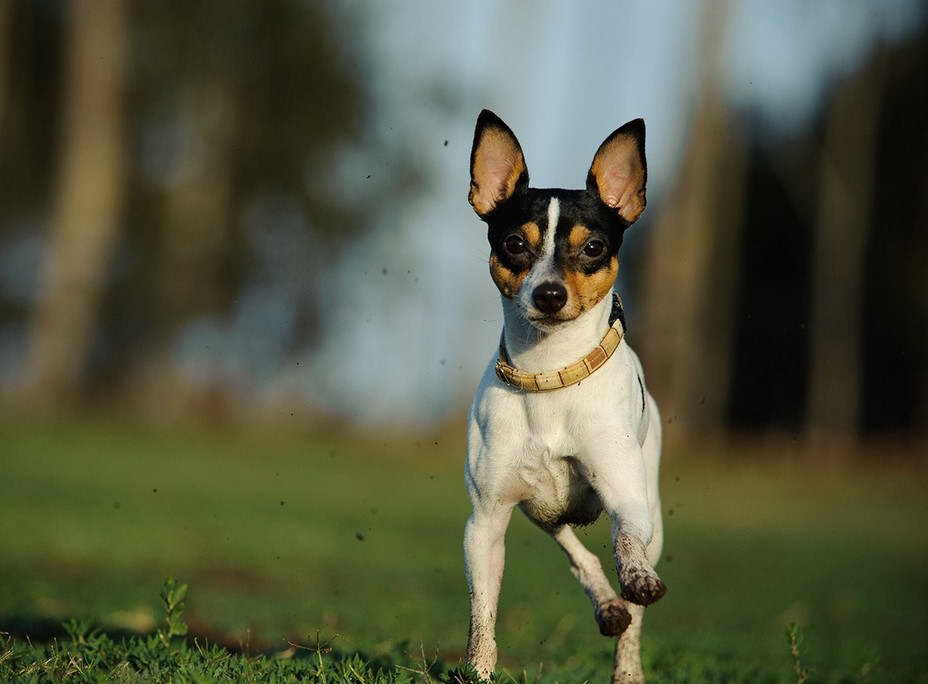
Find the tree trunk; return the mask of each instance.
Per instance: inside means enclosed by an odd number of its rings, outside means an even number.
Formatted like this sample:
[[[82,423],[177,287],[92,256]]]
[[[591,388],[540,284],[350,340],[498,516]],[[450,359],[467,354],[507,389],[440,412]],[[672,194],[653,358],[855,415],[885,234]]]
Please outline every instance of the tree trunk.
[[[121,0],[74,1],[71,5],[67,55],[63,145],[60,162],[58,193],[41,279],[41,290],[34,317],[26,373],[27,391],[37,407],[53,408],[76,398],[93,337],[111,247],[116,239],[124,191],[123,165],[124,71],[127,58],[125,1]]]
[[[815,444],[853,441],[858,437],[861,409],[864,278],[866,238],[872,207],[876,136],[883,86],[884,60],[878,55],[860,75],[852,79],[835,94],[830,106],[819,167],[820,185],[816,229],[814,237],[812,274],[810,386],[807,407],[807,423],[810,440]]]
[[[200,312],[220,311],[224,292],[220,280],[224,254],[230,238],[230,227],[233,220],[234,142],[239,130],[238,101],[229,83],[217,74],[208,83],[191,83],[178,101],[181,116],[195,133],[193,143],[187,146],[180,163],[182,177],[166,196],[161,250],[157,271],[156,326],[151,350],[144,359],[137,379],[143,404],[151,412],[165,414],[164,397],[169,396],[174,410],[187,411],[196,398],[188,381],[176,372],[170,341],[181,324]]]
[[[0,134],[4,131],[5,114],[9,105],[9,78],[11,54],[10,46],[11,38],[11,27],[12,3],[8,2],[0,2]]]
[[[192,85],[187,96],[180,100],[180,104],[195,133],[195,142],[186,149],[182,163],[184,178],[171,190],[166,199],[164,229],[163,255],[159,266],[159,299],[164,330],[172,331],[177,322],[185,320],[193,309],[216,310],[223,295],[218,280],[223,252],[227,244],[230,224],[234,157],[232,148],[237,131],[237,103],[227,83],[218,75],[211,83]]]
[[[720,80],[727,18],[727,2],[707,2],[702,20],[699,88],[700,96],[689,133],[689,142],[675,189],[667,195],[668,201],[653,227],[645,279],[645,329],[641,351],[646,361],[650,385],[662,406],[664,419],[679,426],[667,434],[682,437],[689,431],[715,431],[723,428],[730,386],[733,307],[735,302],[744,178],[744,145],[728,109]]]

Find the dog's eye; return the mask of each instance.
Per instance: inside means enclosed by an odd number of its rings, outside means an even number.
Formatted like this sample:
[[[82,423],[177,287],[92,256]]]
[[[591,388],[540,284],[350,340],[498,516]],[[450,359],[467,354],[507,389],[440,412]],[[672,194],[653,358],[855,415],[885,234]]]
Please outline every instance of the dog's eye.
[[[519,255],[525,252],[527,248],[525,241],[520,235],[514,234],[510,235],[504,240],[503,245],[507,252],[512,255]]]
[[[593,258],[601,256],[605,249],[605,245],[603,241],[596,239],[587,241],[583,248],[583,253],[587,256]]]

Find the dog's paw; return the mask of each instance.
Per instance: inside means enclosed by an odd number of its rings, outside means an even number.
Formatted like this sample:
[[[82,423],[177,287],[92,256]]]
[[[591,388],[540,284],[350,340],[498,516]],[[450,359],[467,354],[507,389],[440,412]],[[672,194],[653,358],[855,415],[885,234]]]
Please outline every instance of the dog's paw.
[[[601,635],[609,637],[617,637],[624,633],[630,624],[631,620],[631,615],[617,598],[599,605],[595,612],[595,616]]]
[[[621,595],[625,600],[635,604],[645,606],[655,602],[665,595],[667,589],[649,563],[645,551],[645,547],[637,537],[624,533],[617,536],[616,543],[616,554],[618,577],[622,587]]]
[[[667,588],[652,569],[644,567],[638,567],[624,572],[620,578],[622,589],[621,596],[627,601],[644,606],[654,603],[665,595]]]

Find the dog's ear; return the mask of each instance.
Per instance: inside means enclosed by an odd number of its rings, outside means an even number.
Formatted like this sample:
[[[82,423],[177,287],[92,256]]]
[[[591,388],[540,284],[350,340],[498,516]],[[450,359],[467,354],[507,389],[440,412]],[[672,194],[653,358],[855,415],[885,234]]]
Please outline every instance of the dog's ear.
[[[471,156],[471,176],[469,201],[478,215],[483,219],[514,195],[515,191],[527,187],[529,180],[528,173],[520,144],[511,130],[500,118],[491,111],[484,109],[477,119]]]
[[[645,124],[643,119],[639,118],[627,123],[612,133],[598,148],[587,176],[587,190],[596,193],[605,204],[616,211],[628,224],[635,222],[646,207],[646,194],[647,166],[645,154]]]

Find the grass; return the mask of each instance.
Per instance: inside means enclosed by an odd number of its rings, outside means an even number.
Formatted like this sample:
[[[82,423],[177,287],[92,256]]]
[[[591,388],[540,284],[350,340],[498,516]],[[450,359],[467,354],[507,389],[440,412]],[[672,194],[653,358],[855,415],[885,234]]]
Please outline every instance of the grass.
[[[9,420],[0,424],[0,628],[0,679],[26,681],[119,679],[152,681],[287,680],[358,682],[454,681],[466,637],[467,605],[462,569],[461,534],[468,507],[462,481],[462,444],[458,434],[359,436],[327,430],[154,428],[96,422],[44,424]],[[729,446],[722,455],[685,451],[666,454],[662,482],[667,540],[659,571],[671,590],[646,616],[643,655],[649,682],[928,682],[928,535],[922,470],[893,466],[828,469],[794,461],[761,459],[751,450]],[[589,605],[555,545],[517,514],[507,537],[507,566],[499,615],[500,682],[606,682],[611,669],[611,642],[598,635]],[[188,636],[169,636],[159,592],[169,574],[189,585],[183,617]],[[603,521],[581,533],[609,568],[608,527]],[[800,625],[784,639],[787,624]]]

